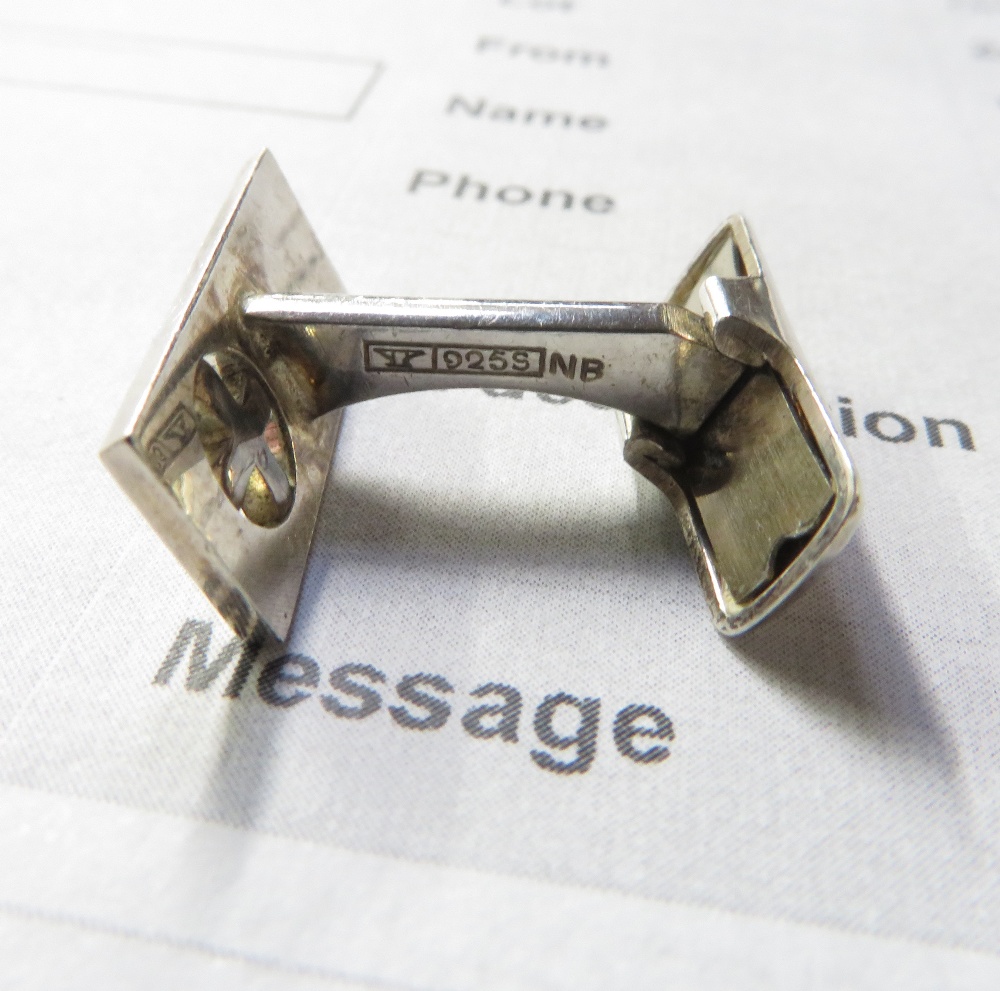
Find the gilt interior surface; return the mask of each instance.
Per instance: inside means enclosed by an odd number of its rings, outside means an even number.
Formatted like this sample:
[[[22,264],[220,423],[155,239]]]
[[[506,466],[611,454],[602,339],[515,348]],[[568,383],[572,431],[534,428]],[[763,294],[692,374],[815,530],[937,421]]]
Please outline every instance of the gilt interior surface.
[[[686,475],[714,555],[718,571],[736,601],[747,601],[757,589],[773,578],[783,543],[811,534],[822,520],[835,492],[773,373],[763,371],[750,375],[699,435],[700,463],[691,467]]]

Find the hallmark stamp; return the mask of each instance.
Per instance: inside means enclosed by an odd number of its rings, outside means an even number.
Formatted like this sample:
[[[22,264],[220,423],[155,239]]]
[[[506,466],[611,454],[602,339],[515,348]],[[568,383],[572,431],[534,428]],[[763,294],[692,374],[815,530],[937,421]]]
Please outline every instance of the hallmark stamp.
[[[165,424],[148,446],[148,455],[153,467],[161,475],[193,438],[196,430],[195,420],[192,414],[183,404],[179,404],[167,420]]]
[[[545,349],[534,347],[485,346],[476,348],[458,347],[440,344],[420,344],[376,342],[365,340],[364,345],[365,370],[370,372],[425,373],[525,377],[541,378],[545,370]]]

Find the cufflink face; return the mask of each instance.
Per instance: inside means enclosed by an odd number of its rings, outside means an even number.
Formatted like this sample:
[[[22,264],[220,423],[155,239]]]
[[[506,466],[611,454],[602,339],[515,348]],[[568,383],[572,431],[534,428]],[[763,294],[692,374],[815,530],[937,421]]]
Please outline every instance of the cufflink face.
[[[833,555],[848,541],[859,510],[859,493],[854,468],[808,376],[787,341],[783,317],[748,227],[742,218],[733,217],[721,228],[679,284],[669,302],[705,314],[718,351],[746,365],[744,373],[694,436],[679,444],[651,424],[631,417],[624,452],[627,462],[666,493],[677,512],[717,628],[726,636],[744,632],[769,614],[795,590],[823,558]]]
[[[137,381],[137,395],[126,403],[101,455],[105,465],[236,632],[248,637],[264,625],[282,640],[290,628],[342,415],[338,409],[316,417],[311,401],[318,372],[315,359],[301,334],[292,341],[275,341],[248,328],[238,312],[238,300],[253,293],[342,293],[342,286],[270,153],[265,152],[252,164],[231,205],[221,217],[177,311]]]

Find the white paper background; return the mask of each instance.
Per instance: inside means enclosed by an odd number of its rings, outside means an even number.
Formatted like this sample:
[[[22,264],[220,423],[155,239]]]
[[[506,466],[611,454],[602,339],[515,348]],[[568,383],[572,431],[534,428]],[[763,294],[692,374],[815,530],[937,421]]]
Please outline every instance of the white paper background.
[[[11,21],[361,57],[385,66],[352,120],[332,123],[12,84],[0,86],[2,387],[8,410],[0,646],[0,778],[26,799],[9,800],[15,837],[46,836],[60,849],[58,864],[25,860],[8,841],[3,966],[25,986],[41,986],[60,961],[88,960],[85,942],[113,935],[58,936],[42,918],[126,918],[158,859],[156,829],[215,830],[240,849],[323,850],[325,870],[363,874],[366,855],[419,866],[428,890],[465,870],[485,897],[522,905],[539,884],[581,921],[590,977],[608,985],[615,898],[675,934],[697,915],[745,967],[713,972],[711,952],[678,942],[691,987],[860,982],[809,962],[815,937],[829,962],[868,933],[864,959],[946,959],[906,979],[988,987],[995,958],[967,966],[945,948],[999,951],[996,637],[997,338],[991,325],[999,231],[994,180],[1000,68],[971,54],[982,38],[1000,40],[1000,16],[945,3],[743,4],[576,4],[571,13],[494,3],[307,4],[231,8],[11,5]],[[453,716],[440,732],[405,732],[382,711],[359,724],[334,720],[313,698],[286,712],[262,704],[251,680],[239,701],[150,682],[183,622],[212,612],[95,460],[106,429],[240,165],[265,144],[272,148],[349,289],[373,293],[660,299],[722,218],[741,209],[755,225],[806,359],[831,400],[851,395],[858,413],[893,410],[919,427],[910,445],[850,437],[867,503],[855,541],[771,624],[733,644],[716,637],[667,506],[622,464],[612,415],[580,404],[448,393],[385,400],[348,411],[290,649],[314,657],[324,672],[347,661],[373,664],[389,676],[432,671],[455,685]],[[542,941],[523,951],[524,970],[464,969],[470,903],[461,899],[426,923],[443,948],[433,970],[414,968],[371,932],[372,957],[321,973],[414,986],[571,985],[580,974]],[[559,690],[603,700],[597,758],[587,774],[560,778],[533,765],[531,715],[543,696]],[[461,200],[437,190],[406,193],[415,169],[616,198],[607,216]],[[337,932],[344,948],[351,903],[320,904],[330,878],[303,869],[273,907],[283,926],[311,919],[302,943],[269,950],[290,965]],[[138,928],[159,938],[178,929],[163,901],[189,907],[243,881],[239,857],[218,884],[178,854],[158,879]],[[633,701],[661,706],[678,732],[667,762],[641,767],[616,754],[609,729],[614,712]],[[518,686],[526,701],[517,745],[471,739],[458,724],[472,688],[490,680]],[[549,131],[444,113],[452,95],[607,116],[606,132]],[[483,35],[609,52],[608,68],[542,63],[475,51]],[[678,977],[663,943],[639,941],[615,975],[631,980]],[[921,417],[958,417],[973,429],[977,451],[927,445]],[[489,927],[482,958],[527,938],[522,914]],[[406,919],[405,882],[394,875],[364,906]],[[85,899],[96,849],[116,867],[117,887]],[[224,934],[205,921],[192,927],[210,948],[253,940],[237,919]],[[127,980],[131,945],[111,951],[100,980]],[[73,818],[95,824],[98,846],[73,846]],[[904,971],[865,969],[873,988]],[[139,825],[111,842],[125,808]],[[782,952],[763,952],[763,931],[780,934]],[[196,960],[184,981],[213,980]],[[214,619],[213,654],[229,635]]]

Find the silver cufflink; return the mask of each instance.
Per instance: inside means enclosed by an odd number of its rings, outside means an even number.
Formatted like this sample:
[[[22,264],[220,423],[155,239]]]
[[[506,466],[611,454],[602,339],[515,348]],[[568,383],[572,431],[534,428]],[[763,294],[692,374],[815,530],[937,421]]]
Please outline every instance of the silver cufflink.
[[[756,247],[743,219],[734,216],[716,233],[665,304],[379,298],[347,295],[271,155],[265,151],[253,164],[208,244],[191,287],[101,453],[102,461],[235,631],[245,637],[266,629],[284,640],[291,625],[344,406],[375,398],[418,390],[471,387],[514,388],[577,398],[614,408],[625,416],[624,459],[668,496],[680,520],[716,625],[726,636],[743,632],[772,612],[849,535],[859,507],[856,473],[810,380],[790,347]]]

